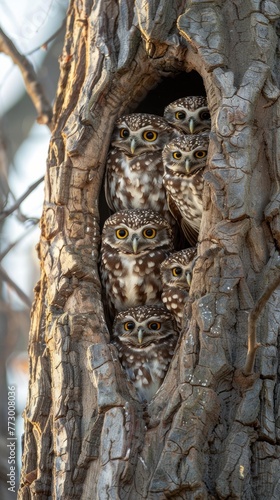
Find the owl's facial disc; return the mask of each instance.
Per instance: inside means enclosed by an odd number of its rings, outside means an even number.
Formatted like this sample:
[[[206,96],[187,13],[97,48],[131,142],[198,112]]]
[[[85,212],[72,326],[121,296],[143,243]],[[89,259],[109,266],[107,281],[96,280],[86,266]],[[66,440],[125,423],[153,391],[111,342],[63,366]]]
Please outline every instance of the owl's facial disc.
[[[206,164],[207,154],[207,150],[201,149],[196,149],[191,156],[186,157],[185,162],[185,167],[187,176],[192,176],[197,173],[200,169],[205,168]]]
[[[162,328],[162,322],[156,317],[152,317],[146,322],[137,323],[137,320],[127,319],[123,324],[123,329],[122,333],[120,337],[122,342],[140,349],[146,347],[153,342],[156,342],[162,338],[169,335],[169,330],[163,333],[161,330]]]
[[[205,107],[200,110],[199,115],[197,109],[193,111],[189,109],[187,113],[182,110],[175,112],[175,116],[176,124],[181,128],[187,133],[192,135],[202,131],[210,129],[211,125],[211,119],[208,107]]]
[[[182,267],[176,266],[169,270],[173,273],[172,274],[169,280],[170,285],[173,286],[180,288],[185,290],[190,288],[192,275],[188,268],[188,270],[183,269]]]
[[[123,334],[121,335],[121,339],[124,343],[140,348],[147,346],[153,339],[150,338],[150,333],[146,327],[141,324],[137,326],[137,322],[133,321],[126,321],[123,325]]]
[[[128,254],[140,254],[149,251],[160,243],[163,245],[164,241],[165,235],[161,234],[162,237],[158,236],[158,233],[162,233],[165,228],[161,231],[160,229],[156,228],[151,224],[132,230],[132,227],[127,226],[123,223],[115,229],[113,231],[115,236],[114,240],[112,244],[122,252]]]
[[[197,150],[193,152],[186,152],[174,151],[171,153],[170,164],[165,166],[166,169],[171,169],[172,171],[187,177],[191,177],[198,172],[198,171],[206,166],[207,151]]]
[[[146,227],[141,231],[141,235],[139,232],[134,232],[132,235],[131,240],[131,244],[134,255],[135,254],[141,253],[141,252],[151,248],[151,241],[155,238],[157,234],[157,230],[151,226],[150,225]]]

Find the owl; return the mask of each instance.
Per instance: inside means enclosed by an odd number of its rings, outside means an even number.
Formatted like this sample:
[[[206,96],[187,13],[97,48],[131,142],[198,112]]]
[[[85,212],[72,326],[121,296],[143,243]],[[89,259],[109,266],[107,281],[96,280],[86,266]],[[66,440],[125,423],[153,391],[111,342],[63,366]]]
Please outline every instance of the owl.
[[[167,193],[169,208],[173,215],[180,223],[183,231],[187,239],[192,246],[196,244],[201,221],[202,213],[203,173],[206,165],[209,141],[209,137],[207,133],[182,136],[175,139],[165,146],[163,152],[163,158],[164,170],[163,183]]]
[[[106,301],[112,314],[128,308],[140,305],[161,303],[161,293],[162,289],[160,275],[160,263],[173,251],[173,236],[171,226],[159,213],[149,210],[134,209],[117,212],[107,219],[103,228],[101,250],[101,278],[106,296]]]
[[[128,309],[119,313],[114,320],[113,329],[113,337],[112,342],[117,348],[120,361],[128,377],[134,385],[140,401],[142,402],[151,400],[161,385],[166,373],[174,352],[178,337],[178,333],[172,314],[166,310],[164,306],[150,305],[146,305]]]
[[[202,96],[190,96],[176,100],[169,104],[164,111],[164,117],[166,121],[180,130],[187,134],[196,134],[211,128],[211,119],[208,107],[207,106],[207,99]]]
[[[179,134],[161,117],[150,114],[135,113],[126,115],[117,120],[112,136],[111,145],[107,160],[105,179],[105,194],[107,203],[113,212],[125,209],[152,209],[159,212],[174,226],[175,222],[169,211],[165,191],[162,185],[163,168],[162,159],[162,150],[166,143]]]
[[[172,254],[161,263],[160,270],[163,287],[162,300],[166,308],[173,314],[179,329],[183,328],[182,322],[184,306],[189,294],[189,291],[192,278],[192,272],[196,259],[197,247],[192,247]]]

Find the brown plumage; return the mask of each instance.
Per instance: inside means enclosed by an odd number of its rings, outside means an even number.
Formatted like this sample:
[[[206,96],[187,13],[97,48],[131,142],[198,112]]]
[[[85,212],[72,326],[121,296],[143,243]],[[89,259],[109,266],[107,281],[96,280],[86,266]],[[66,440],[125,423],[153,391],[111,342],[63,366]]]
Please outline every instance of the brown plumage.
[[[134,385],[140,401],[142,402],[151,400],[162,383],[173,355],[178,337],[178,332],[172,315],[162,306],[146,306],[130,308],[118,314],[115,319],[113,326],[113,338],[112,343],[117,347],[120,361],[129,379]]]
[[[181,98],[169,104],[164,111],[164,118],[173,126],[174,126],[186,134],[196,134],[206,130],[210,130],[211,126],[211,120],[206,97],[200,96],[189,96],[187,97]]]
[[[165,144],[178,134],[162,117],[150,114],[135,113],[126,115],[117,120],[112,136],[110,149],[107,160],[105,180],[105,192],[107,203],[113,212],[125,209],[152,209],[162,214],[173,226],[175,222],[169,211],[165,191],[162,185],[163,168],[161,152]]]
[[[106,302],[113,314],[127,308],[140,305],[161,303],[161,292],[160,263],[173,251],[173,236],[170,224],[158,213],[151,210],[144,210],[136,209],[117,212],[106,220],[102,234],[101,257],[101,277],[106,297]]]
[[[197,241],[202,215],[202,196],[204,180],[203,177],[203,172],[206,166],[209,141],[209,137],[207,133],[203,133],[196,135],[188,135],[179,137],[173,140],[165,146],[162,154],[163,158],[164,170],[163,183],[166,190],[170,210],[180,224],[185,235],[191,245],[195,245]]]
[[[163,261],[160,267],[163,288],[162,295],[162,300],[166,308],[174,315],[178,328],[182,328],[183,324],[182,323],[184,306],[188,297],[192,278],[192,271],[195,263],[197,251],[197,247],[192,247],[172,254]]]

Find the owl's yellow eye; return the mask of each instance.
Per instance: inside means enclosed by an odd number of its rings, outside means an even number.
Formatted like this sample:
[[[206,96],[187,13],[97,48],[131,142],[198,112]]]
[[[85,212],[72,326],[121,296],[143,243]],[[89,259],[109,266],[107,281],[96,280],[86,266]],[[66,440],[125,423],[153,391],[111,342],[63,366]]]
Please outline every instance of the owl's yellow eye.
[[[182,155],[183,154],[179,151],[174,151],[172,155],[174,159],[178,160],[181,159]]]
[[[178,277],[182,275],[182,268],[178,267],[174,267],[172,270],[172,272],[173,276]]]
[[[161,327],[161,323],[156,321],[154,322],[152,322],[148,324],[149,329],[153,330],[156,331],[154,330],[159,330]]]
[[[136,324],[132,321],[128,321],[124,323],[124,328],[126,331],[130,331],[134,329],[135,325]]]
[[[123,239],[127,238],[128,234],[129,234],[127,229],[123,228],[121,228],[116,230],[116,235],[118,239]]]
[[[201,159],[207,156],[207,151],[203,150],[199,150],[195,152],[194,155],[196,158]]]
[[[143,137],[146,141],[150,142],[154,142],[157,138],[158,134],[154,131],[150,130],[148,130],[143,133]]]
[[[186,116],[186,113],[182,111],[177,111],[175,114],[175,118],[178,120],[184,120]]]
[[[120,137],[124,139],[129,137],[130,134],[128,129],[126,128],[121,128],[119,132],[120,133]]]
[[[155,237],[157,233],[157,231],[153,228],[148,228],[143,230],[143,236],[146,238],[151,239]]]
[[[211,116],[210,118],[210,114],[209,111],[202,111],[200,115],[200,118],[203,120],[210,120]]]

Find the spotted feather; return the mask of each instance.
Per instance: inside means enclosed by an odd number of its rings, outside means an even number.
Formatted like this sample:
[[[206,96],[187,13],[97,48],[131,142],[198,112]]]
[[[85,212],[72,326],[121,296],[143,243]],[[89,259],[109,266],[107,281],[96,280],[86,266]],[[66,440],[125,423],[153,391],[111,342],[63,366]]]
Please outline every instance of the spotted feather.
[[[150,401],[154,396],[162,383],[168,368],[174,352],[178,338],[178,331],[172,315],[162,306],[147,306],[147,305],[128,309],[118,314],[114,320],[113,329],[113,338],[112,343],[117,347],[120,361],[129,379],[135,387],[138,397],[141,402]]]

